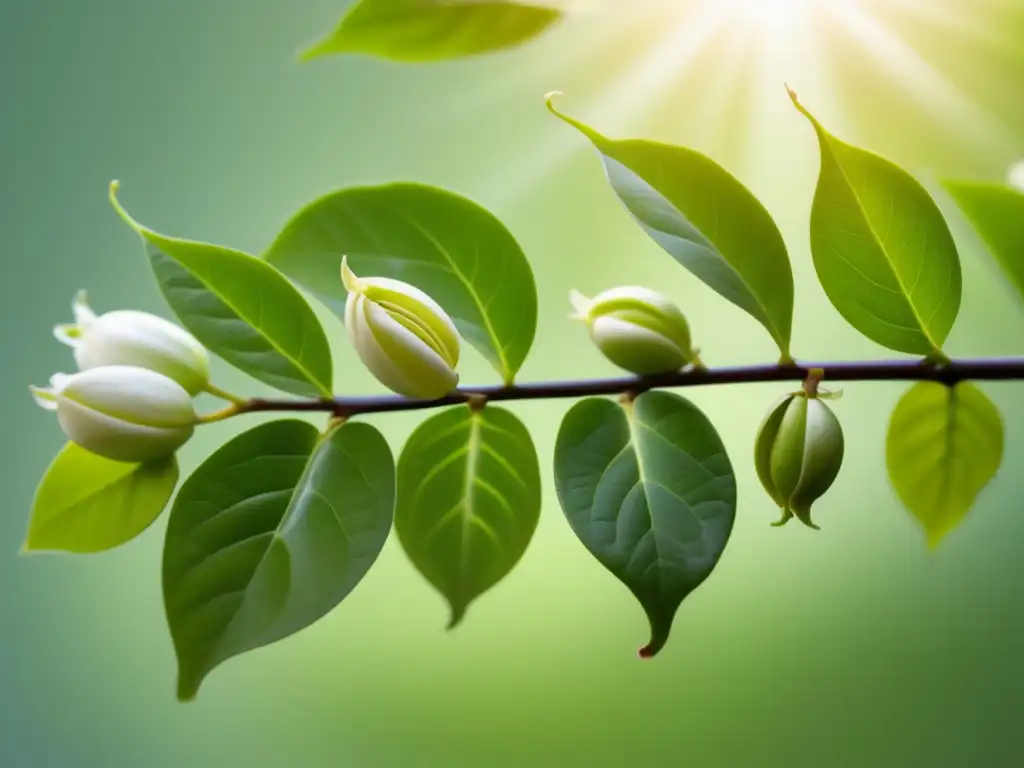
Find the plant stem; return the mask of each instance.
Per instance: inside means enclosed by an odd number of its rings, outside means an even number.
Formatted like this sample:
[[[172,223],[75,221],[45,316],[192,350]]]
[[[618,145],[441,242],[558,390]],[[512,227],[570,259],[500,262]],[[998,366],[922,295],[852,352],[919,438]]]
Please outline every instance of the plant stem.
[[[207,414],[197,416],[195,424],[202,425],[220,422],[245,412],[253,412],[258,409],[251,407],[255,401],[244,402],[230,405],[220,410]]]
[[[340,397],[319,399],[253,399],[237,407],[236,413],[277,411],[292,412],[328,412],[340,417],[349,417],[362,414],[419,410],[481,401],[493,402],[617,395],[628,392],[634,395],[653,389],[765,382],[805,381],[813,369],[823,369],[825,381],[932,381],[950,386],[966,380],[1024,380],[1024,357],[955,360],[942,364],[917,360],[900,360],[826,363],[768,364],[709,369],[693,368],[674,373],[640,378],[626,377],[524,384],[520,385],[466,386],[438,400],[415,400],[393,395]]]
[[[246,399],[235,395],[220,388],[211,383],[208,383],[205,388],[205,392],[210,395],[237,405],[243,405],[248,402]]]

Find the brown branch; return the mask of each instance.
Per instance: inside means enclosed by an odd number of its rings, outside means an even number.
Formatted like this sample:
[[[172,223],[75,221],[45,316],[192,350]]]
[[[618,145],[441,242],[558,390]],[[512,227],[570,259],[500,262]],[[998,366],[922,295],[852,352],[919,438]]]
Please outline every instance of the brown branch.
[[[892,360],[872,362],[799,363],[791,365],[770,364],[709,369],[694,369],[643,378],[629,377],[538,383],[508,386],[466,386],[439,400],[415,400],[393,395],[340,397],[319,399],[253,399],[239,406],[238,413],[275,411],[296,412],[328,412],[342,418],[364,414],[417,410],[480,401],[493,402],[615,395],[625,392],[638,393],[653,389],[764,382],[804,381],[812,369],[823,369],[825,381],[932,381],[949,385],[968,380],[1024,380],[1024,357],[1011,358],[965,359],[939,363],[916,360]]]

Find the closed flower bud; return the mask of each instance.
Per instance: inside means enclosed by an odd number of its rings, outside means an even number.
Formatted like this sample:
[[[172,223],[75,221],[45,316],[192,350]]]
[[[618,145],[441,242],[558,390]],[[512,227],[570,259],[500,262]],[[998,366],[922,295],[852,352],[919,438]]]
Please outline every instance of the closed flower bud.
[[[844,439],[839,421],[825,403],[816,396],[798,393],[786,397],[773,408],[759,430],[755,448],[755,467],[764,488],[783,511],[783,516],[775,525],[783,525],[794,516],[810,527],[817,528],[811,519],[811,505],[829,489],[838,475],[844,455]]]
[[[455,390],[459,379],[455,371],[460,355],[460,338],[454,324],[441,307],[422,291],[404,282],[382,277],[356,278],[344,258],[341,269],[343,282],[348,292],[345,320],[348,333],[360,358],[372,374],[385,386],[403,396],[419,399],[436,399],[444,396]]]
[[[178,383],[163,375],[143,368],[123,366],[107,366],[69,375],[60,373],[53,377],[49,388],[30,388],[38,404],[44,408],[56,412],[58,421],[69,439],[88,451],[118,461],[141,463],[165,457],[173,453],[192,436],[196,419],[191,397]]]
[[[87,305],[85,291],[80,291],[72,304],[76,323],[56,326],[54,332],[57,339],[73,348],[76,362],[82,371],[105,366],[130,366],[148,369],[173,379],[192,395],[202,392],[209,384],[209,360],[207,351],[192,335],[176,325],[158,316],[134,310],[119,310],[96,316]]]
[[[699,365],[699,360],[691,345],[690,331],[686,319],[678,308],[660,293],[646,288],[632,286],[609,289],[591,300],[576,291],[570,291],[570,300],[575,311],[574,318],[586,322],[592,339],[604,355],[617,366],[638,375],[652,375],[676,371],[692,363]]]

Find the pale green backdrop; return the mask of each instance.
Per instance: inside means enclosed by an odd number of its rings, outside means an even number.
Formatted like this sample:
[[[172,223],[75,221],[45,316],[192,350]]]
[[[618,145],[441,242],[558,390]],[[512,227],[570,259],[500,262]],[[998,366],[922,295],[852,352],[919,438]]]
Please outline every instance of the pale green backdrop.
[[[343,57],[300,66],[294,52],[335,23],[345,0],[0,0],[0,193],[4,514],[0,526],[0,765],[21,768],[288,766],[1010,766],[1024,764],[1024,509],[1024,383],[984,386],[1006,414],[1008,439],[1004,468],[966,523],[934,554],[884,481],[885,421],[903,386],[856,383],[836,406],[849,441],[846,467],[815,513],[824,530],[768,527],[776,514],[756,482],[749,453],[759,419],[785,387],[753,385],[691,392],[721,431],[739,474],[740,509],[732,540],[714,576],[682,607],[668,650],[650,663],[635,658],[647,631],[641,611],[574,539],[558,508],[550,475],[554,434],[567,402],[514,405],[535,435],[545,476],[543,520],[519,569],[471,608],[464,626],[448,635],[444,606],[391,540],[377,566],[344,604],[307,632],[218,668],[192,705],[174,701],[175,664],[160,600],[159,561],[165,519],[123,550],[92,558],[18,556],[35,483],[62,440],[56,423],[32,405],[26,386],[72,364],[49,327],[68,320],[73,292],[85,286],[99,310],[128,306],[166,313],[137,242],[105,202],[108,181],[121,179],[123,201],[142,222],[165,232],[260,252],[295,208],[327,190],[349,184],[415,180],[446,186],[488,205],[518,236],[538,277],[541,327],[523,381],[611,373],[567,315],[570,286],[590,293],[625,281],[658,286],[682,304],[709,365],[770,361],[776,352],[760,325],[701,286],[636,230],[604,184],[598,161],[582,138],[543,111],[544,92],[563,89],[562,107],[606,132],[689,144],[709,153],[751,186],[778,219],[790,246],[798,291],[793,353],[804,359],[885,357],[840,320],[817,284],[808,252],[807,221],[818,161],[813,134],[785,99],[784,78],[838,135],[893,157],[929,182],[946,173],[997,179],[1024,148],[1024,1],[1012,0],[860,0],[876,21],[821,20],[788,44],[782,30],[732,17],[705,46],[687,3],[588,2],[576,19],[521,52],[421,68]],[[943,197],[963,249],[964,307],[947,349],[957,355],[1024,354],[1024,307]],[[377,390],[345,343],[341,325],[324,314],[338,351],[338,388],[351,393]],[[231,422],[204,429],[181,456],[188,470],[242,425]],[[397,450],[419,416],[375,418]],[[226,387],[257,394],[261,387],[218,364],[217,379]],[[494,377],[482,360],[469,358],[462,379],[488,382]]]

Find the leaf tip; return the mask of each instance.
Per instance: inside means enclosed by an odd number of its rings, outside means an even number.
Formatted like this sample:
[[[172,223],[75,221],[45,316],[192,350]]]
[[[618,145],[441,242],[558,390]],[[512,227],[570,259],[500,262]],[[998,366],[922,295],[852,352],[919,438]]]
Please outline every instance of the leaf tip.
[[[109,185],[108,192],[108,198],[115,211],[126,224],[141,235],[145,229],[139,223],[135,221],[121,204],[118,198],[118,194],[121,184],[119,180],[112,180]]]
[[[327,39],[315,42],[298,52],[296,57],[299,62],[304,63],[323,57],[331,52]]]
[[[794,107],[809,120],[817,126],[817,121],[802,103],[796,91],[787,84],[785,86],[789,97]]]
[[[453,604],[451,608],[451,615],[447,625],[446,626],[446,631],[452,631],[460,625],[464,619],[466,614],[466,606],[463,605],[457,606]]]

